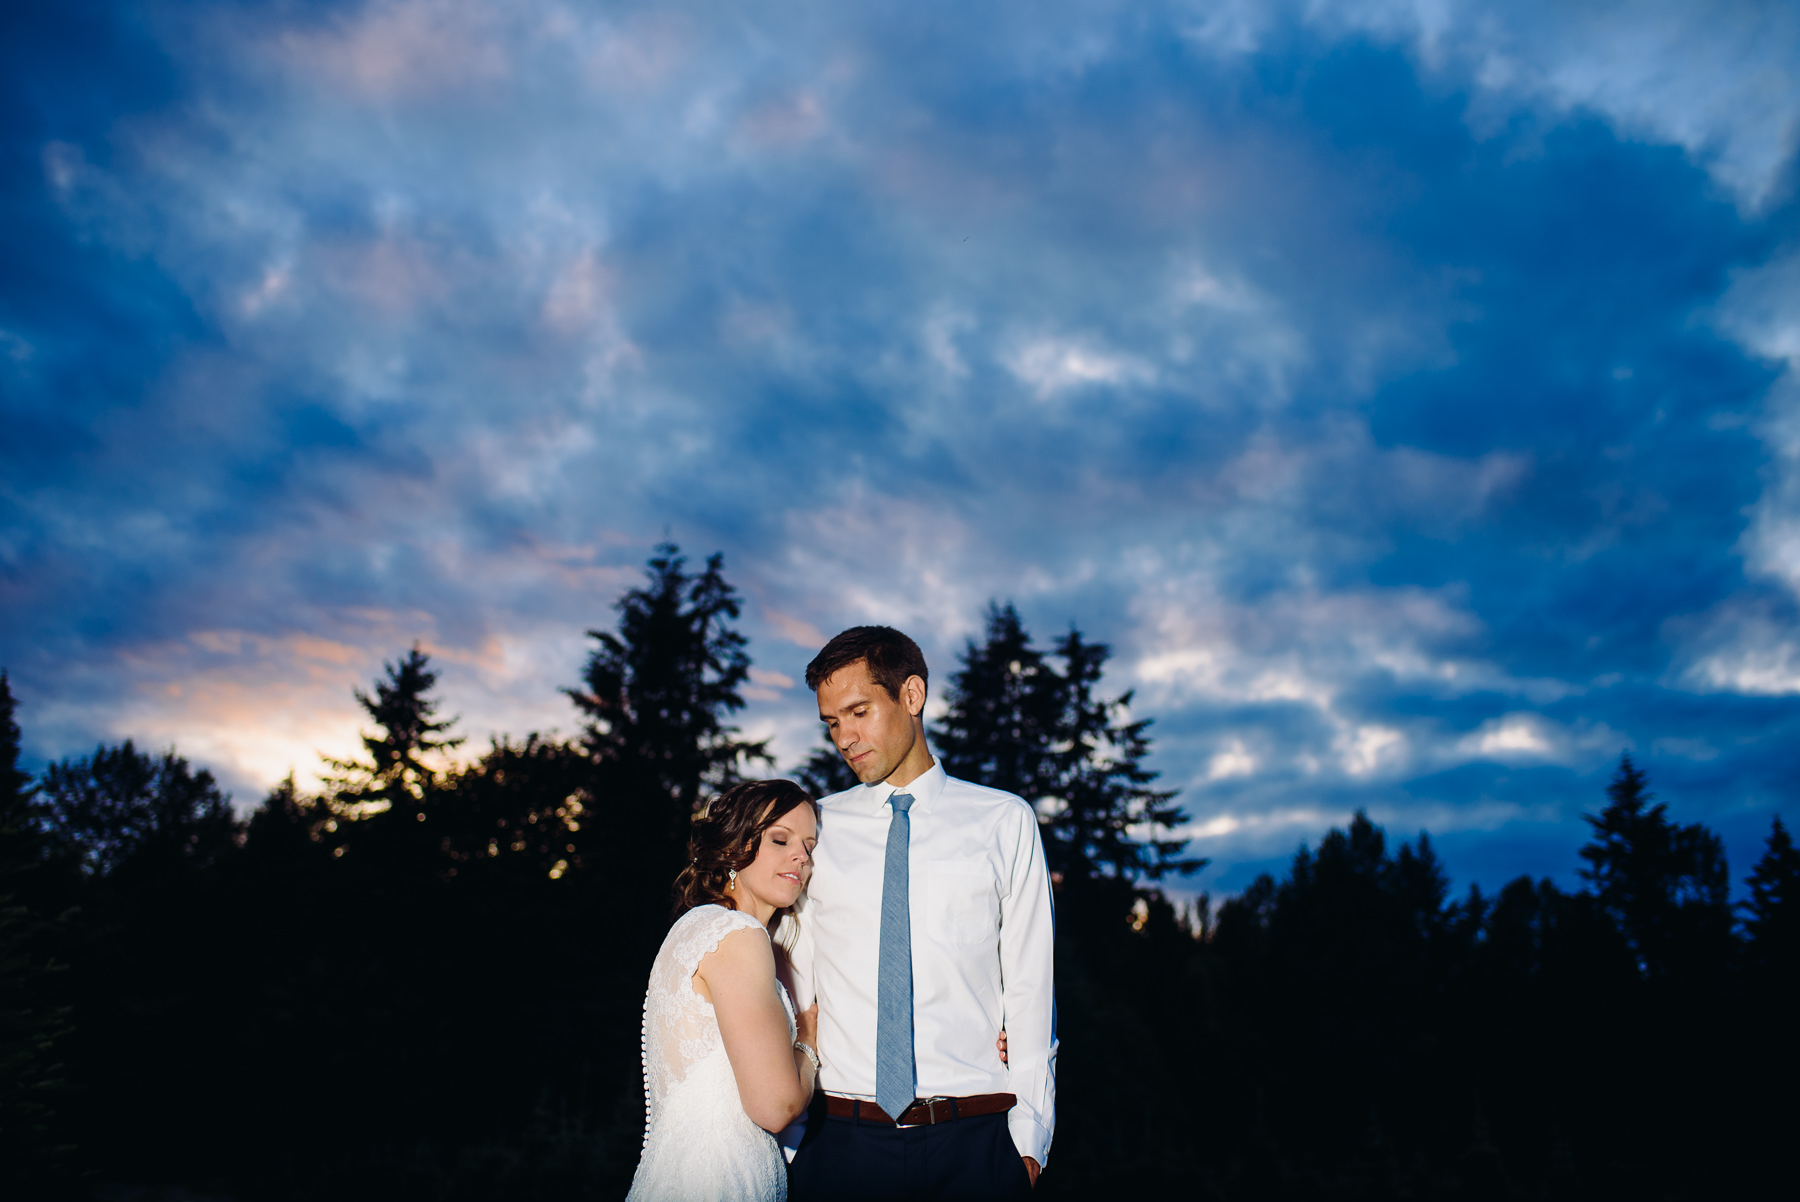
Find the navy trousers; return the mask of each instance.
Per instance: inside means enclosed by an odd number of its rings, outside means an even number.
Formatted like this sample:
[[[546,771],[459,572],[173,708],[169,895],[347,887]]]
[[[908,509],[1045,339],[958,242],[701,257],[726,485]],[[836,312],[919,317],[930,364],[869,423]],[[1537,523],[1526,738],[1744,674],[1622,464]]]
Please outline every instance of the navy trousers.
[[[1002,1113],[925,1126],[896,1129],[890,1125],[826,1116],[821,1092],[809,1113],[807,1132],[790,1166],[789,1202],[914,1202],[918,1200],[1022,1200],[1031,1198],[1031,1183]]]

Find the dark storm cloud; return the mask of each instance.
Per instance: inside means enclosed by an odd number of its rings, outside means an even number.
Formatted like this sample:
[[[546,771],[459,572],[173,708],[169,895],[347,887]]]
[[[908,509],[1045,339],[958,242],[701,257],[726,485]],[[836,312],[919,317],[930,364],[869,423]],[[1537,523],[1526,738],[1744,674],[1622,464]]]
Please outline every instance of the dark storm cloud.
[[[942,677],[990,597],[1013,598],[1045,639],[1072,621],[1115,647],[1113,688],[1134,688],[1218,884],[1230,888],[1361,805],[1402,832],[1428,827],[1467,877],[1568,871],[1609,766],[1629,747],[1678,811],[1719,824],[1739,864],[1770,808],[1792,806],[1800,552],[1792,197],[1792,86],[1779,71],[1794,23],[1749,7],[1697,25],[1678,5],[1635,13],[1521,7],[1500,18],[1453,6],[972,8],[950,21],[909,5],[757,12],[399,0],[308,9],[196,4],[10,20],[2,294],[4,641],[35,755],[64,755],[103,735],[175,740],[248,793],[354,736],[348,691],[415,638],[430,646],[472,734],[562,724],[582,642],[665,528],[696,554],[723,547],[763,672],[749,719],[795,761],[815,738],[798,676],[818,637],[852,621],[896,621],[921,636]]]

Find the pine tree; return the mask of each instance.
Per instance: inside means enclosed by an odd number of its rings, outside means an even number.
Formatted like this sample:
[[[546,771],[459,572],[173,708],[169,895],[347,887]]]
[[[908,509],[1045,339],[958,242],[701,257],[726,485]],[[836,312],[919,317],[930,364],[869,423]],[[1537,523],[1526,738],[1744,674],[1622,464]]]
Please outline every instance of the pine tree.
[[[984,643],[968,642],[947,694],[947,712],[932,734],[933,744],[950,773],[1020,795],[1037,807],[1050,869],[1066,882],[1103,877],[1124,882],[1195,870],[1206,861],[1179,857],[1186,841],[1158,836],[1187,819],[1184,811],[1170,803],[1175,794],[1150,788],[1157,774],[1143,766],[1150,750],[1149,720],[1129,721],[1130,693],[1108,700],[1095,695],[1110,650],[1104,644],[1088,643],[1075,628],[1049,654],[1034,648],[1014,606],[990,605]]]
[[[15,719],[16,704],[6,672],[0,672],[0,896],[13,895],[24,889],[44,858],[44,842],[34,804],[36,790],[29,775],[18,766],[22,750],[20,729]]]
[[[1580,870],[1581,877],[1595,887],[1595,898],[1629,944],[1641,974],[1652,978],[1720,971],[1730,949],[1729,879],[1721,839],[1700,824],[1678,825],[1668,821],[1664,804],[1652,804],[1645,774],[1624,754],[1608,788],[1609,804],[1598,816],[1584,815],[1595,836],[1579,853],[1589,866]]]
[[[16,891],[39,863],[31,805],[30,777],[19,769],[20,737],[8,675],[0,671],[0,1164],[4,1175],[20,1193],[50,1195],[71,1182],[74,1148],[65,1140],[57,1109],[67,1089],[58,1049],[70,1033],[70,1008],[59,1004],[49,989],[60,967],[44,953],[45,940],[62,924],[48,921],[21,901]]]
[[[1751,897],[1737,904],[1743,910],[1748,955],[1754,975],[1767,984],[1784,983],[1789,989],[1800,972],[1800,852],[1779,816],[1774,817],[1764,853],[1745,882]]]
[[[343,817],[360,818],[391,810],[417,812],[440,775],[427,761],[427,757],[457,748],[464,740],[444,737],[458,720],[436,718],[439,702],[429,697],[438,677],[430,668],[430,658],[416,643],[403,659],[383,665],[388,678],[376,682],[374,697],[356,689],[353,695],[377,729],[361,734],[367,761],[326,759],[334,774],[328,779],[335,807]]]
[[[950,774],[1016,794],[1044,807],[1061,805],[1061,776],[1057,753],[1059,742],[1073,746],[1062,726],[1068,684],[1046,661],[1044,653],[1034,648],[1014,606],[990,604],[983,643],[968,642],[960,657],[961,667],[951,677],[945,716],[932,733],[932,744]]]
[[[28,826],[27,816],[31,793],[30,776],[18,767],[21,750],[21,732],[14,718],[15,706],[8,674],[0,670],[0,839],[16,837],[24,834]]]
[[[700,574],[690,575],[676,545],[660,544],[648,564],[646,585],[628,591],[617,603],[618,632],[588,631],[597,644],[585,666],[582,688],[564,690],[583,716],[582,745],[590,761],[588,814],[583,824],[604,823],[613,844],[635,847],[628,869],[642,875],[639,884],[660,902],[678,868],[690,818],[704,797],[739,780],[747,763],[769,760],[765,741],[744,741],[726,719],[744,706],[740,691],[750,672],[746,638],[731,625],[741,614],[736,592],[723,576],[723,555],[713,554]]]
[[[1143,767],[1150,750],[1149,719],[1129,720],[1132,691],[1110,700],[1094,696],[1110,651],[1106,644],[1086,643],[1078,630],[1071,628],[1054,653],[1063,662],[1060,712],[1053,751],[1058,806],[1045,823],[1046,851],[1053,869],[1068,875],[1092,874],[1097,869],[1118,880],[1159,879],[1167,872],[1190,873],[1204,867],[1206,859],[1181,856],[1188,840],[1167,838],[1167,832],[1188,820],[1185,811],[1171,803],[1176,793],[1150,787],[1160,774]]]

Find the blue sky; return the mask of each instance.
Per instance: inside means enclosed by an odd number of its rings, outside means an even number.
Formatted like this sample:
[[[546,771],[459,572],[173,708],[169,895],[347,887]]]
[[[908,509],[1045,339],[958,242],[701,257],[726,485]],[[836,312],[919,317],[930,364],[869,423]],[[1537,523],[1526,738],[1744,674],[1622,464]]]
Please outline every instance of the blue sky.
[[[1468,4],[598,5],[406,0],[368,3],[12,6],[0,35],[0,643],[34,765],[128,735],[210,765],[243,803],[355,742],[353,689],[416,639],[438,659],[446,701],[473,738],[574,725],[559,691],[665,531],[696,557],[723,550],[759,671],[744,724],[795,764],[818,737],[800,671],[825,636],[854,622],[893,622],[917,636],[943,678],[991,599],[1011,600],[1046,642],[1072,623],[1115,648],[1109,687],[1132,690],[1211,867],[1194,885],[1230,891],[1362,806],[1397,835],[1431,830],[1461,884],[1533,872],[1571,883],[1584,825],[1621,750],[1637,756],[1675,817],[1720,829],[1742,878],[1774,813],[1796,814],[1800,733],[1800,19],[1789,5]]]

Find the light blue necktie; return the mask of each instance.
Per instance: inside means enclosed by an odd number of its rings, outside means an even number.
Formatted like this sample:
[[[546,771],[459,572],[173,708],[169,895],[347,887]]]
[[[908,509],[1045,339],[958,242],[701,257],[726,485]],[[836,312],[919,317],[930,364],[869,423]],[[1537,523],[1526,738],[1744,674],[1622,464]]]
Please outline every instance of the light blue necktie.
[[[909,878],[910,807],[915,799],[909,794],[896,792],[891,798],[893,812],[887,837],[882,894],[878,978],[876,1051],[876,1100],[883,1111],[896,1121],[915,1098],[912,961],[910,939]]]

